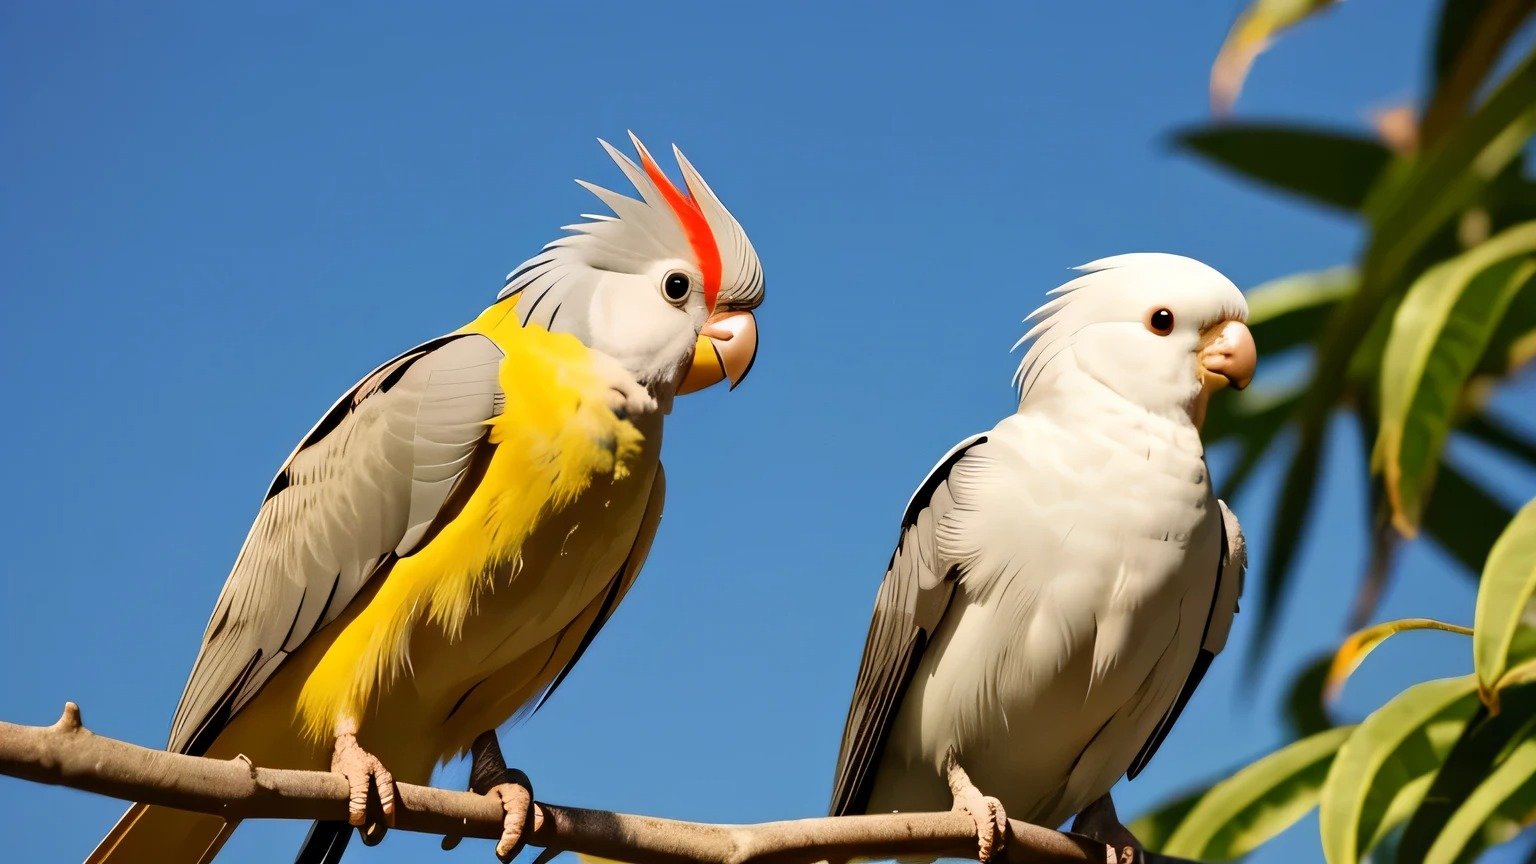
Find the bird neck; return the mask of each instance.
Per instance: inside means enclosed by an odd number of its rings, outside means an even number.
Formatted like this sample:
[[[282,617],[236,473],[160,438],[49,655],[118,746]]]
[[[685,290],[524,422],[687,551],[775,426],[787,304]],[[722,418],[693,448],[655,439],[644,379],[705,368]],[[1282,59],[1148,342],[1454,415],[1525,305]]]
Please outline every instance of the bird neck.
[[[1203,461],[1204,453],[1199,431],[1185,409],[1175,406],[1164,412],[1154,411],[1121,395],[1092,376],[1075,369],[1066,370],[1033,388],[1021,402],[1018,414],[1042,417],[1065,429],[1102,437],[1134,450],[1143,450],[1152,445],[1168,448],[1180,456]]]
[[[461,328],[459,332],[483,334],[502,346],[516,336],[516,331],[529,327],[543,330],[539,323],[525,324],[518,312],[518,295],[514,294],[500,299],[488,307],[473,320]],[[659,413],[665,415],[670,413],[677,385],[682,377],[680,373],[658,381],[648,383],[647,387],[658,403]]]

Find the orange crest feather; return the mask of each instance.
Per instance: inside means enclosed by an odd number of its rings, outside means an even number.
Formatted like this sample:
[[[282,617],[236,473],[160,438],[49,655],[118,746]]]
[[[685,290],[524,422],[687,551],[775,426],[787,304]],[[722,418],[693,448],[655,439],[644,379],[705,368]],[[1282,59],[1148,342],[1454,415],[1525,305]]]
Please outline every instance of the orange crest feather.
[[[696,201],[674,185],[646,151],[642,149],[639,154],[644,171],[656,186],[677,218],[696,257],[702,273],[707,308],[713,312],[721,286],[722,262],[713,232]]]

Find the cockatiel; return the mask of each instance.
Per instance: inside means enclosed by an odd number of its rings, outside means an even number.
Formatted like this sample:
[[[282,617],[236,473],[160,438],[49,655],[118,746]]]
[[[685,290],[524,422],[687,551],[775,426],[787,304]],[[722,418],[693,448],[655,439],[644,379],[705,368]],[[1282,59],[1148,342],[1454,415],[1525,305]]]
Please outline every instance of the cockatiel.
[[[175,717],[168,749],[217,758],[247,757],[259,766],[338,771],[350,782],[350,825],[363,826],[371,782],[387,825],[394,812],[393,779],[424,784],[437,764],[467,750],[475,737],[549,697],[628,591],[644,562],[663,509],[662,421],[675,395],[746,376],[757,350],[754,310],[764,298],[763,270],[742,228],[678,150],[686,191],[675,187],[634,136],[640,164],[601,143],[639,193],[638,200],[583,182],[615,215],[589,215],[510,274],[495,303],[460,330],[410,349],[363,378],[316,425],[277,473],[215,607]],[[88,857],[91,864],[190,864],[211,860],[236,826],[216,818],[138,804]],[[316,823],[299,861],[335,863],[351,834],[347,823]],[[497,855],[508,856],[517,844],[528,800],[498,789],[508,819]]]
[[[921,484],[906,508],[898,544],[881,584],[842,741],[831,814],[962,809],[976,819],[982,859],[1001,848],[1007,816],[1051,827],[1087,809],[1114,822],[1108,791],[1122,774],[1136,775],[1154,753],[1227,637],[1239,596],[1245,558],[1238,523],[1212,493],[1199,432],[1208,400],[1216,389],[1247,386],[1257,362],[1243,294],[1219,272],[1195,260],[1167,254],[1131,254],[1094,261],[1025,320],[1036,322],[1019,344],[1031,343],[1014,381],[1021,390],[1018,412],[952,449]],[[1129,834],[1114,823],[1101,830],[1078,823],[1106,844],[1124,842]]]

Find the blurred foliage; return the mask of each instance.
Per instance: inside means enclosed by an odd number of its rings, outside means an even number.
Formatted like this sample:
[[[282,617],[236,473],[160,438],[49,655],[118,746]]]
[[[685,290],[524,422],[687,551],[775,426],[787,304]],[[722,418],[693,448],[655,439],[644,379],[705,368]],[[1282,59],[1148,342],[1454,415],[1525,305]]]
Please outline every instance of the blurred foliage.
[[[1357,864],[1362,861],[1438,864],[1469,861],[1488,846],[1508,840],[1536,821],[1536,623],[1528,607],[1536,585],[1536,504],[1535,500],[1520,511],[1496,543],[1481,577],[1475,626],[1471,629],[1428,619],[1408,619],[1369,627],[1349,638],[1332,659],[1329,666],[1341,686],[1373,646],[1401,632],[1436,628],[1471,636],[1472,675],[1422,682],[1400,693],[1354,726],[1325,726],[1202,791],[1184,794],[1131,826],[1145,830],[1146,843],[1167,854],[1207,860],[1232,860],[1249,852],[1318,807],[1323,852],[1330,864]]]
[[[1369,232],[1358,262],[1286,277],[1252,289],[1250,324],[1266,364],[1297,353],[1308,357],[1304,372],[1281,381],[1261,379],[1251,390],[1214,404],[1205,429],[1208,443],[1233,447],[1237,457],[1220,493],[1230,499],[1245,486],[1257,464],[1268,456],[1285,459],[1285,472],[1255,605],[1258,624],[1249,662],[1259,658],[1274,636],[1279,604],[1291,585],[1293,558],[1312,506],[1328,425],[1341,414],[1353,417],[1372,446],[1374,512],[1368,522],[1382,559],[1366,570],[1378,583],[1363,585],[1351,627],[1369,620],[1396,541],[1423,531],[1474,574],[1510,513],[1495,498],[1442,457],[1448,439],[1472,438],[1507,459],[1536,466],[1536,444],[1484,412],[1491,390],[1536,356],[1536,181],[1526,174],[1522,153],[1536,129],[1536,52],[1530,52],[1472,94],[1432,92],[1425,118],[1447,99],[1459,105],[1459,119],[1438,133],[1437,142],[1395,151],[1372,135],[1268,123],[1222,122],[1177,133],[1176,145],[1227,171],[1358,219]],[[1433,80],[1448,80],[1451,68],[1489,71],[1516,29],[1503,26],[1515,6],[1522,21],[1536,6],[1536,0],[1493,0],[1480,4],[1449,0],[1441,16]],[[1469,56],[1455,55],[1455,34]]]
[[[1366,238],[1355,262],[1280,278],[1250,291],[1250,325],[1265,362],[1291,371],[1211,407],[1204,437],[1236,454],[1220,495],[1231,500],[1267,458],[1282,461],[1283,475],[1252,604],[1257,620],[1247,659],[1252,672],[1275,638],[1281,603],[1292,589],[1293,563],[1312,513],[1329,426],[1342,417],[1353,422],[1369,450],[1369,473],[1358,478],[1371,503],[1360,524],[1372,552],[1358,579],[1349,627],[1357,631],[1334,653],[1304,663],[1287,690],[1285,712],[1296,741],[1204,790],[1186,793],[1138,822],[1161,852],[1213,860],[1238,858],[1319,807],[1322,850],[1331,861],[1467,862],[1536,820],[1536,502],[1515,516],[1495,495],[1445,457],[1449,441],[1468,440],[1512,466],[1536,467],[1536,443],[1486,412],[1490,394],[1536,357],[1536,186],[1524,158],[1536,129],[1536,49],[1511,47],[1536,11],[1536,0],[1444,0],[1437,19],[1424,102],[1383,113],[1367,133],[1225,119],[1253,60],[1279,33],[1332,4],[1315,0],[1257,0],[1237,20],[1212,69],[1212,99],[1218,121],[1175,134],[1178,148],[1236,176],[1358,221]],[[1470,674],[1411,686],[1354,726],[1336,726],[1327,704],[1372,649],[1399,632],[1437,628],[1471,636]],[[1481,573],[1476,619],[1471,628],[1427,618],[1365,626],[1392,577],[1395,552],[1423,532],[1471,576]]]

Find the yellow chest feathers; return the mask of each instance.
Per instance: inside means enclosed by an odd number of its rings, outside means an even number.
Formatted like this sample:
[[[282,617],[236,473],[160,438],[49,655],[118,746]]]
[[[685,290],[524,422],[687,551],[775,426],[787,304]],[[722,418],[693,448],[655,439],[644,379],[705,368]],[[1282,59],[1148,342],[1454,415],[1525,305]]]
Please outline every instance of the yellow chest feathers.
[[[493,306],[460,332],[478,332],[494,340],[505,354],[498,376],[504,396],[502,413],[489,421],[488,443],[493,445],[477,484],[458,512],[425,546],[395,563],[372,598],[358,597],[368,605],[348,621],[305,680],[298,707],[305,731],[319,740],[331,736],[339,722],[359,720],[375,690],[409,667],[410,633],[423,623],[438,627],[453,642],[478,596],[501,565],[511,563],[514,573],[525,541],[540,519],[572,502],[598,477],[623,478],[641,451],[642,435],[630,422],[616,418],[608,406],[609,384],[592,369],[590,351],[572,336],[520,326],[508,302]]]

